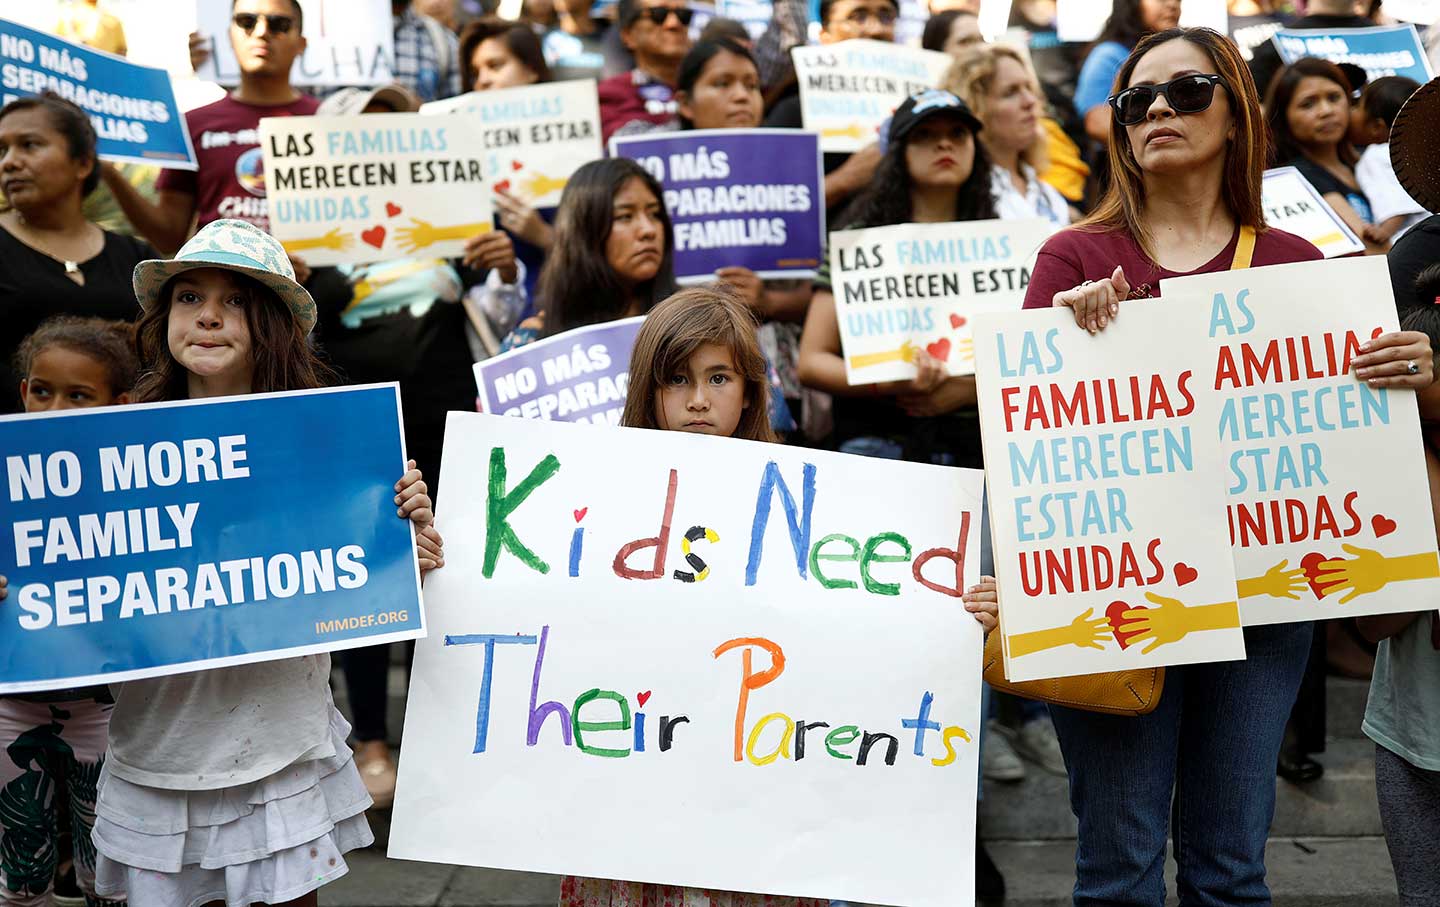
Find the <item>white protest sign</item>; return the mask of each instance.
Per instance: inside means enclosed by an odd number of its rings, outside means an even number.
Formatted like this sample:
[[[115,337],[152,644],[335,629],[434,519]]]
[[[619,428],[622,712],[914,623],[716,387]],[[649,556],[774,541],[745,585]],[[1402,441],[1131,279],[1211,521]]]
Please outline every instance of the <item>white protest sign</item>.
[[[1385,0],[1382,7],[1383,14],[1391,19],[1402,22],[1411,22],[1421,25],[1433,25],[1440,17],[1440,0]]]
[[[490,192],[479,156],[481,126],[472,118],[377,113],[339,117],[274,117],[261,119],[260,130],[266,176],[271,230],[289,252],[300,255],[312,266],[370,262],[421,255],[425,257],[459,257],[467,240],[492,228]]]
[[[977,579],[982,473],[689,434],[451,413],[446,430],[440,525],[453,558],[426,581],[428,637],[417,647],[389,857],[754,892],[940,907],[974,902],[974,848],[982,633],[956,595]],[[763,834],[782,816],[803,831]]]
[[[1266,171],[1264,175],[1262,200],[1268,225],[1298,235],[1315,245],[1328,259],[1363,252],[1364,244],[1295,167],[1282,167]]]
[[[911,94],[936,87],[953,60],[948,54],[870,40],[851,40],[828,45],[794,47],[791,52],[799,82],[803,126],[821,134],[821,149],[826,152],[853,152],[876,141],[879,125]]]
[[[1070,43],[1088,43],[1097,39],[1112,11],[1112,4],[1103,0],[1058,0],[1056,7],[1056,28],[1060,41]],[[1179,24],[1185,27],[1209,27],[1223,34],[1228,34],[1228,9],[1226,0],[1182,0],[1181,13]]]
[[[1078,328],[1069,309],[976,315],[977,382],[1007,677],[1020,681],[1149,667],[1244,658],[1234,572],[1220,499],[1224,485],[1222,456],[1212,431],[1220,400],[1206,391],[1207,345],[1202,335],[1176,332],[1175,314],[1166,303],[1134,303],[1096,337]]]
[[[1376,256],[1217,273],[1162,281],[1161,290],[1171,317],[1164,347],[1171,350],[1179,337],[1209,337],[1210,356],[1199,385],[1216,390],[1221,398],[1217,424],[1227,464],[1225,479],[1242,615],[1246,626],[1405,611],[1440,595],[1440,568],[1414,393],[1373,388],[1355,378],[1349,363],[1373,336],[1398,329],[1386,261]]]
[[[292,85],[303,86],[381,85],[392,81],[393,41],[393,17],[389,0],[299,0],[304,15],[303,32],[308,44],[304,54],[295,61],[291,74]],[[228,85],[239,84],[239,70],[231,40],[232,0],[195,0],[199,31],[207,38],[211,56],[196,73],[200,78]]]
[[[492,174],[492,187],[513,194],[534,208],[555,207],[570,176],[582,165],[603,156],[595,80],[574,80],[471,93],[422,105],[421,114],[449,114],[469,118],[479,124],[486,172]]]
[[[1054,231],[1054,225],[1042,219],[911,224],[831,232],[829,249],[831,282],[848,381],[852,386],[912,378],[916,375],[915,356],[920,349],[945,364],[951,376],[975,373],[970,319],[981,311],[1018,311],[1022,304],[1036,250]]]

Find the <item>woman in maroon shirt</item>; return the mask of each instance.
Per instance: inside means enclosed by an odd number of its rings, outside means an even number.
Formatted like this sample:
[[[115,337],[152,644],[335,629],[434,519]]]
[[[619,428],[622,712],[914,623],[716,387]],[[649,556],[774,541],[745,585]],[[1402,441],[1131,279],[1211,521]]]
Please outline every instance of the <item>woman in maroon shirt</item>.
[[[1246,628],[1246,661],[1169,667],[1161,703],[1147,717],[1115,717],[1051,706],[1069,773],[1072,807],[1079,821],[1075,905],[1163,905],[1165,852],[1172,821],[1180,903],[1269,904],[1263,853],[1274,810],[1276,764],[1285,723],[1310,651],[1311,623]],[[1172,29],[1143,39],[1119,71],[1109,146],[1112,185],[1089,219],[1054,236],[1040,251],[1024,306],[1069,305],[1079,326],[1095,333],[1119,315],[1121,299],[1156,297],[1162,278],[1321,258],[1306,240],[1265,226],[1260,187],[1266,154],[1265,126],[1254,84],[1233,43],[1209,29]],[[1377,337],[1355,361],[1358,377],[1381,386],[1423,388],[1433,377],[1429,343],[1424,334],[1401,332]]]

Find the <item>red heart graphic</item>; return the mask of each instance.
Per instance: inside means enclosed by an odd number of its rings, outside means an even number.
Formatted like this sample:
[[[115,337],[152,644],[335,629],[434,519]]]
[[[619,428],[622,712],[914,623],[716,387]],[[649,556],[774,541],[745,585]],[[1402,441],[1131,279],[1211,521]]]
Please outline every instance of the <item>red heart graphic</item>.
[[[387,202],[385,206],[387,216],[394,217],[402,213],[402,208],[392,202]]]
[[[517,171],[521,170],[524,166],[523,163],[517,160],[512,160],[511,164],[512,170]]]
[[[644,691],[646,692],[637,693],[637,701],[640,707],[643,708],[651,697],[652,693],[651,691]]]
[[[1396,522],[1380,514],[1378,514],[1372,517],[1372,527],[1377,538],[1383,537],[1391,533],[1396,530],[1397,526]]]
[[[943,338],[926,346],[926,350],[930,355],[938,360],[943,361],[947,360],[951,349],[951,344],[949,338]]]
[[[378,249],[382,248],[384,244],[386,236],[386,229],[382,226],[376,226],[371,229],[362,232],[361,237],[362,241]]]
[[[1337,579],[1321,580],[1321,574],[1329,571],[1322,571],[1320,565],[1331,558],[1323,554],[1312,552],[1301,559],[1300,564],[1309,585],[1317,600],[1323,598],[1327,589],[1341,581]]]
[[[495,183],[493,187],[497,192],[508,192],[511,185],[510,181],[507,179]]]
[[[588,507],[572,511],[576,522],[579,523],[585,517],[588,512]]]
[[[1178,585],[1183,587],[1194,581],[1198,578],[1198,571],[1183,562],[1178,562],[1174,569],[1174,575]]]
[[[1150,610],[1145,606],[1132,606],[1125,602],[1117,600],[1111,603],[1106,612],[1114,635],[1122,650],[1128,648],[1129,640],[1141,631],[1123,632],[1121,628],[1126,624],[1134,622],[1137,618],[1126,620],[1122,619],[1122,615],[1127,611],[1134,610]]]
[[[963,317],[956,314],[951,314],[949,317],[949,321],[952,328],[958,329],[966,324],[967,320]]]

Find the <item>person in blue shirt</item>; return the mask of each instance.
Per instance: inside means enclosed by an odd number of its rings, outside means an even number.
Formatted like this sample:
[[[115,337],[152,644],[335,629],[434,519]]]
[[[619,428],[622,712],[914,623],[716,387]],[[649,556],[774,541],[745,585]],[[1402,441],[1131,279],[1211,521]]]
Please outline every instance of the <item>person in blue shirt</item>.
[[[1108,143],[1111,119],[1107,104],[1116,76],[1125,60],[1143,36],[1175,27],[1179,23],[1181,0],[1113,0],[1112,12],[1081,68],[1074,98],[1076,111],[1083,117],[1086,134],[1103,145]]]

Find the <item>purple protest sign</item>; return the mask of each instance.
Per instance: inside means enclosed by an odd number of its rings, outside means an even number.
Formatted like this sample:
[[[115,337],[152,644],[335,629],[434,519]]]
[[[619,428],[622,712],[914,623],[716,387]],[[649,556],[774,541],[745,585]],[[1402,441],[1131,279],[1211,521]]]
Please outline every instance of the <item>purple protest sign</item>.
[[[644,316],[573,329],[474,364],[480,411],[523,418],[619,425],[628,385],[628,366],[634,341]]]
[[[674,267],[678,282],[694,283],[712,279],[715,271],[725,267],[746,267],[762,278],[812,277],[821,260],[825,235],[823,173],[817,133],[784,129],[720,129],[612,138],[610,154],[634,159],[660,180],[675,229]]]

